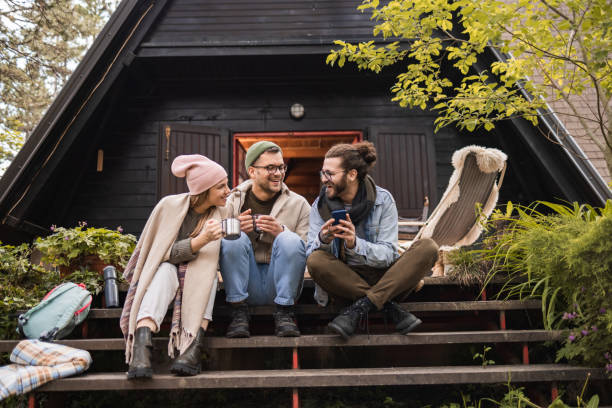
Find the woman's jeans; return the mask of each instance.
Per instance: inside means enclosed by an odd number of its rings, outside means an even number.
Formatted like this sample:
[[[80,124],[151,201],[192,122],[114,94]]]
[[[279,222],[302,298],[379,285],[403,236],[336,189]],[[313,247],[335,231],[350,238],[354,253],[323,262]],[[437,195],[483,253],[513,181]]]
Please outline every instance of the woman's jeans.
[[[222,240],[220,259],[220,268],[226,294],[226,300],[232,303],[246,300],[249,305],[267,305],[274,304],[286,306],[294,305],[301,292],[304,276],[306,259],[304,242],[298,235],[291,231],[282,231],[275,239],[272,246],[271,259],[270,264],[256,263],[253,249],[250,239],[243,231],[239,239],[233,240]]]

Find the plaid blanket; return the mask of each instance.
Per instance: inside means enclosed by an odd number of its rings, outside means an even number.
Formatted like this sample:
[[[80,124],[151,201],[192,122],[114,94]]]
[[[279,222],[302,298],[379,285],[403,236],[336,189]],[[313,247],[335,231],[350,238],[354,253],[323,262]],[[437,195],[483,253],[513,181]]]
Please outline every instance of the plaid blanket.
[[[52,380],[61,378],[81,373],[88,369],[92,362],[90,354],[86,351],[58,344],[44,342],[37,340],[23,340],[15,347],[10,356],[10,361],[14,363],[0,368],[0,401],[12,395],[23,394]]]

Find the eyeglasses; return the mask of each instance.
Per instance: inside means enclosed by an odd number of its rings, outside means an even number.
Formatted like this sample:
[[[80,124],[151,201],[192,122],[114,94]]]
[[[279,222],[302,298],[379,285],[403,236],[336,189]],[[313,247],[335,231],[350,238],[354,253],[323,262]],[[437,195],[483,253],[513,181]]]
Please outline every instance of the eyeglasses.
[[[331,172],[328,170],[321,170],[320,172],[319,170],[320,177],[324,178],[328,180],[331,180],[333,176],[340,173],[344,173],[347,172],[343,170],[335,172]]]
[[[282,174],[283,173],[285,173],[287,169],[287,165],[283,164],[278,166],[273,165],[263,166],[257,166],[253,165],[250,167],[265,169],[269,175],[275,174],[277,171]]]

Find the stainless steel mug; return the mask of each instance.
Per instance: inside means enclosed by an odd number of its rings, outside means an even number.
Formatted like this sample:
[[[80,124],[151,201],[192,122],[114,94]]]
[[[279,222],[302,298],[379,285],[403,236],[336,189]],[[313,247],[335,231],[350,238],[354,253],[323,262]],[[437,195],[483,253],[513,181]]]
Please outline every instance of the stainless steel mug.
[[[258,227],[256,223],[258,218],[262,215],[260,214],[255,214],[253,215],[252,216],[253,224],[253,228],[255,233],[260,234],[264,232]]]
[[[240,226],[240,221],[235,218],[226,218],[221,221],[222,231],[224,238],[228,240],[234,240],[239,238],[241,233]]]

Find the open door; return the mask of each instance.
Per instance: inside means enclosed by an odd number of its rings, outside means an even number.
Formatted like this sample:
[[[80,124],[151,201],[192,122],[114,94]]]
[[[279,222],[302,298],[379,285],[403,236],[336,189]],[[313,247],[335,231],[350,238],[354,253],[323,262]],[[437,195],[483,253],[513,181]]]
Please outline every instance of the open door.
[[[284,181],[291,190],[305,197],[310,204],[318,195],[321,188],[319,174],[325,154],[333,145],[340,143],[352,143],[362,140],[362,131],[321,131],[319,132],[275,132],[253,133],[234,133],[234,144],[233,183],[237,185],[248,178],[244,164],[245,153],[251,145],[259,141],[266,140],[272,141],[280,146],[283,152],[283,156],[288,168]]]
[[[229,172],[231,160],[230,141],[230,135],[228,129],[192,125],[163,123],[160,129],[160,137],[158,157],[158,199],[167,195],[176,194],[188,191],[185,179],[178,178],[172,175],[170,168],[175,156],[186,154],[201,154],[220,164]]]

